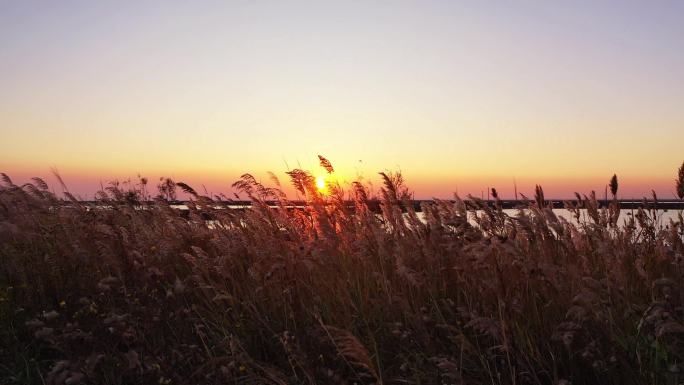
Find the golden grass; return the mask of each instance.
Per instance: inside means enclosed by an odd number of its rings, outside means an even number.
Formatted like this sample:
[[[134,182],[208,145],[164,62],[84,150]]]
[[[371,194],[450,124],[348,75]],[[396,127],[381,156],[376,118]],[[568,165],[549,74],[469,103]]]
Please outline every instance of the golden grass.
[[[384,186],[375,198],[360,183],[354,183],[348,193],[337,185],[328,186],[329,196],[321,195],[310,172],[294,169],[288,176],[307,203],[303,209],[287,209],[288,200],[278,188],[263,186],[247,173],[234,186],[254,202],[252,210],[227,210],[224,203],[198,194],[189,186],[164,179],[159,182],[159,197],[150,200],[145,179],[134,185],[112,184],[99,193],[96,207],[67,196],[67,201],[55,197],[41,179],[19,187],[3,174],[0,205],[0,383],[93,384],[153,383],[158,384],[292,384],[678,384],[684,358],[683,296],[684,219],[660,225],[653,210],[639,209],[629,223],[618,225],[619,203],[600,209],[594,194],[583,198],[589,220],[574,224],[556,216],[545,203],[541,186],[515,217],[472,197],[480,209],[475,225],[469,221],[464,201],[424,204],[422,221],[407,203],[410,195],[400,174],[382,174]],[[178,187],[193,197],[188,211],[175,210],[166,199],[174,199]],[[321,157],[322,166],[333,173],[332,164]],[[277,200],[278,208],[269,208],[264,201]],[[580,218],[578,207],[567,205]],[[370,209],[379,205],[381,216]]]

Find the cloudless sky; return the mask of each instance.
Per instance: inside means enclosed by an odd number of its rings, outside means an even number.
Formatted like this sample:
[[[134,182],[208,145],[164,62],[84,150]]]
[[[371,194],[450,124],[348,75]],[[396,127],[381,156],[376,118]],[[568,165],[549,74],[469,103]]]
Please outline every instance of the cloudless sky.
[[[319,173],[316,154],[328,157],[346,182],[360,175],[377,183],[376,171],[401,169],[417,197],[450,197],[453,192],[478,195],[489,186],[511,197],[514,177],[521,191],[529,193],[536,182],[544,186],[548,196],[567,197],[575,191],[602,190],[613,172],[619,174],[622,197],[640,197],[654,188],[664,197],[673,197],[675,171],[684,159],[684,1],[523,1],[518,2],[480,1],[138,1],[0,1],[0,170],[17,179],[48,175],[55,166],[75,192],[90,197],[103,181],[146,175],[152,178],[164,175],[222,192],[245,171],[264,177],[267,170],[283,176],[288,167],[305,167]]]

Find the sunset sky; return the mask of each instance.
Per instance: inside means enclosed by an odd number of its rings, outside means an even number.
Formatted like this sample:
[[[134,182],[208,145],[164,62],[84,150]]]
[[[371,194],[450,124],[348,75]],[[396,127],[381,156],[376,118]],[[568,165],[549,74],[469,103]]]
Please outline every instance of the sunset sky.
[[[653,188],[663,197],[673,198],[675,172],[684,159],[684,1],[522,1],[518,2],[480,1],[141,1],[131,2],[75,1],[0,1],[0,170],[20,182],[31,176],[48,176],[55,166],[73,191],[87,198],[110,179],[169,176],[212,192],[227,192],[241,173],[250,172],[267,180],[266,170],[284,177],[288,168],[303,167],[322,174],[316,155],[322,154],[332,161],[342,182],[361,176],[378,185],[377,171],[401,170],[417,198],[451,197],[453,193],[478,195],[490,186],[512,197],[514,178],[520,191],[531,194],[535,183],[543,184],[547,196],[561,198],[595,189],[601,192],[613,172],[618,174],[622,198],[641,197]]]

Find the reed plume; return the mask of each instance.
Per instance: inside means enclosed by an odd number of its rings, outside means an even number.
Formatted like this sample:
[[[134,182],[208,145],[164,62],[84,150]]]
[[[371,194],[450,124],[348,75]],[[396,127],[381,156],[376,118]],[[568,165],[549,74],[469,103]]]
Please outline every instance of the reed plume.
[[[301,205],[293,206],[272,176],[273,188],[244,173],[232,186],[252,201],[251,208],[235,208],[230,202],[201,195],[187,184],[161,178],[154,199],[147,199],[146,183],[113,182],[102,188],[95,203],[53,195],[41,178],[19,186],[2,173],[0,187],[0,382],[29,384],[216,383],[315,384],[591,384],[678,384],[684,360],[684,286],[684,220],[680,214],[664,224],[655,208],[655,194],[622,225],[617,225],[618,205],[602,208],[594,192],[564,203],[571,215],[552,210],[538,184],[533,201],[521,200],[519,210],[502,210],[494,188],[495,207],[476,197],[425,202],[418,213],[401,173],[381,172],[383,185],[378,194],[361,181],[353,182],[345,200],[341,188],[329,196],[317,191],[311,172],[296,169],[287,173],[298,194],[306,196]],[[175,201],[176,189],[192,196],[181,210]],[[321,166],[333,173],[332,164],[321,156]],[[684,181],[684,164],[677,182]]]
[[[684,161],[680,167],[679,167],[678,171],[678,175],[676,181],[676,193],[677,197],[681,200],[684,199]]]
[[[611,178],[609,184],[610,191],[614,199],[616,199],[616,195],[618,190],[618,179],[616,174],[614,174]]]

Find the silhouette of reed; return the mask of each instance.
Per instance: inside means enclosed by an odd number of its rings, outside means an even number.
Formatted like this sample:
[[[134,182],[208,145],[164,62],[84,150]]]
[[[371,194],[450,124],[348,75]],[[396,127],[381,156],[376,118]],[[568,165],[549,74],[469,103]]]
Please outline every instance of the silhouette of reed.
[[[307,205],[292,210],[274,175],[275,187],[265,186],[246,173],[232,186],[254,202],[250,210],[231,210],[223,200],[199,194],[190,186],[165,178],[159,181],[157,197],[151,198],[145,178],[126,184],[112,183],[98,193],[98,203],[86,205],[67,193],[65,200],[55,195],[39,177],[20,187],[3,173],[0,194],[0,374],[1,383],[72,384],[222,384],[679,384],[684,357],[683,290],[684,274],[683,218],[662,223],[648,201],[622,224],[617,223],[620,208],[616,203],[600,209],[595,194],[577,196],[586,208],[586,216],[571,201],[565,206],[577,216],[577,224],[554,214],[539,185],[534,196],[514,216],[473,196],[476,208],[468,209],[463,201],[424,203],[420,219],[409,202],[411,195],[400,173],[381,173],[383,185],[376,197],[359,181],[348,190],[332,182],[323,195],[308,170],[291,170],[288,177]],[[170,206],[179,188],[191,197],[185,212]],[[334,174],[331,162],[321,156],[321,167]],[[617,176],[609,183],[614,197],[617,193]],[[680,167],[677,188],[680,193],[684,174]],[[379,203],[382,216],[368,208]],[[277,200],[275,210],[265,200]],[[353,200],[353,211],[343,202]]]

